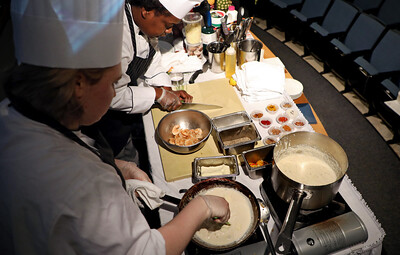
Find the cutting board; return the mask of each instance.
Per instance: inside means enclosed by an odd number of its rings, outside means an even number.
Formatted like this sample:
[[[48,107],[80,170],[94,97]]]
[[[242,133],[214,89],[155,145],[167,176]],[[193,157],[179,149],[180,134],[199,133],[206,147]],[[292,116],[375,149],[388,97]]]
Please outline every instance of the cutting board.
[[[234,89],[229,83],[227,78],[192,84],[187,85],[186,91],[193,96],[193,102],[196,103],[215,104],[223,107],[220,109],[202,111],[211,118],[222,115],[239,111],[245,111]],[[212,135],[210,135],[203,148],[196,152],[189,154],[177,154],[161,146],[160,145],[161,142],[157,136],[156,141],[159,144],[159,149],[166,181],[169,182],[190,177],[192,176],[192,163],[196,157],[203,157],[224,155],[218,149],[217,139]],[[167,113],[156,108],[152,110],[153,121],[156,130],[159,122]]]

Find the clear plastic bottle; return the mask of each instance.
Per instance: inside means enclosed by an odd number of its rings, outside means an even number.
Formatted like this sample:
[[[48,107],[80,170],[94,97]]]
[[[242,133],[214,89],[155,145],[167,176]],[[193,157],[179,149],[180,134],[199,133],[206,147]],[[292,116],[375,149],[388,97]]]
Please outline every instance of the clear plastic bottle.
[[[235,73],[236,67],[236,51],[232,45],[226,50],[225,55],[225,70],[226,78],[231,78],[234,73]]]

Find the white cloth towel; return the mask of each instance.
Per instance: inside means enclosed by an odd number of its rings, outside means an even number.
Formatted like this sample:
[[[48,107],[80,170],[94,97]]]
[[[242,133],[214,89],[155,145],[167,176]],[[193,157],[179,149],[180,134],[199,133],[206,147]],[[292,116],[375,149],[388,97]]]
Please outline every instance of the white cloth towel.
[[[161,199],[165,194],[165,192],[158,187],[152,183],[146,181],[142,181],[133,179],[128,179],[130,180],[126,180],[126,189],[128,193],[132,198],[134,201],[138,206],[143,208],[143,205],[136,195],[135,192],[137,192],[139,196],[146,205],[152,210],[158,207],[163,203]]]
[[[262,62],[252,61],[253,62],[248,62],[242,65],[242,71],[237,67],[236,72],[233,77],[237,82],[238,87],[244,100],[248,102],[254,102],[266,100],[280,97],[284,91],[285,78],[284,67],[280,65],[271,64]]]

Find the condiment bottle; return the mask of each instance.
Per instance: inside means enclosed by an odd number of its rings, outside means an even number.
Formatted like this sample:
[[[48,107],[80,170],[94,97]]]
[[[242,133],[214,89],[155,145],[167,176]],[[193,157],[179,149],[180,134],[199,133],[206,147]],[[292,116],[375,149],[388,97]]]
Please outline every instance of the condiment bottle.
[[[236,67],[236,49],[235,51],[234,47],[231,46],[226,50],[225,55],[225,70],[226,78],[231,78],[234,73],[235,73]]]
[[[227,24],[234,23],[238,22],[237,21],[238,11],[236,11],[234,6],[232,4],[231,7],[230,5],[226,14],[228,16],[227,20]]]

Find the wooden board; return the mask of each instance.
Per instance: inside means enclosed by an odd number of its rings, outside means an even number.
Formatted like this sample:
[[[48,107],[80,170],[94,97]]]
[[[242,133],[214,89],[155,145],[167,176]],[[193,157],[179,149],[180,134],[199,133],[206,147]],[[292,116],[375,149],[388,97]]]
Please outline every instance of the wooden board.
[[[214,104],[222,106],[224,108],[213,110],[208,110],[202,111],[211,118],[230,113],[240,111],[245,111],[233,87],[229,83],[226,78],[199,83],[191,84],[187,85],[186,91],[193,96],[193,102],[197,103]],[[166,181],[169,182],[193,176],[192,175],[192,163],[195,157],[203,157],[223,155],[218,149],[217,140],[211,135],[202,149],[194,153],[185,155],[175,153],[161,146],[160,145],[160,141],[158,141],[160,153]],[[168,113],[157,109],[152,109],[153,122],[156,129],[160,119]]]

